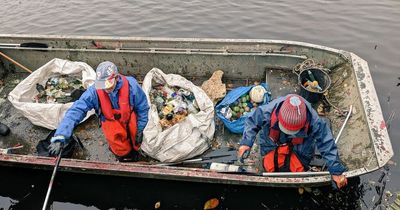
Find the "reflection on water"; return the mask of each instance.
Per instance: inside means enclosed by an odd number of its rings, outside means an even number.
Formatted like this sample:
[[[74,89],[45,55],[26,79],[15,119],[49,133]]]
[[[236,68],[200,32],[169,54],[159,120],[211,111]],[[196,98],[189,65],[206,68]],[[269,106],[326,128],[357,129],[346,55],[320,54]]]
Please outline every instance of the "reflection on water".
[[[155,203],[160,202],[162,209],[203,209],[203,205],[208,199],[215,198],[220,199],[220,204],[217,209],[357,209],[362,205],[359,198],[363,194],[365,189],[358,179],[351,179],[348,188],[340,191],[333,191],[331,187],[315,188],[305,188],[303,192],[296,188],[279,188],[236,186],[226,186],[214,184],[196,183],[189,183],[184,182],[125,178],[112,179],[108,176],[59,173],[52,193],[53,209],[154,209]],[[33,172],[27,169],[16,169],[8,168],[0,172],[1,179],[0,183],[3,188],[0,193],[0,199],[3,209],[41,209],[47,189],[48,179],[51,175],[50,171]],[[31,174],[28,180],[26,174]]]

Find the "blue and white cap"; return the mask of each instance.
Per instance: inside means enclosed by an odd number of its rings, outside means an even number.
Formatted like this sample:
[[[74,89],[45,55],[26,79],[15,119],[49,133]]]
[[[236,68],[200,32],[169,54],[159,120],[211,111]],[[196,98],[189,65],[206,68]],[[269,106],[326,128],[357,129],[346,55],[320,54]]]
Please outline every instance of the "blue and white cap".
[[[99,64],[96,70],[96,74],[95,87],[97,89],[107,89],[111,88],[114,84],[116,80],[117,74],[118,76],[118,71],[117,66],[113,63],[109,61],[106,61]]]

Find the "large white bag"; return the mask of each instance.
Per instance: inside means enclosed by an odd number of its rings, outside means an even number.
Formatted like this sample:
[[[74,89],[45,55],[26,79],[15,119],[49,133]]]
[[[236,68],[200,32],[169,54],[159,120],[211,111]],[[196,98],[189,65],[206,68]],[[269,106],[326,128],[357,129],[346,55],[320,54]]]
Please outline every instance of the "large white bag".
[[[163,73],[160,69],[154,68],[145,76],[142,87],[145,93],[150,106],[148,123],[143,132],[143,140],[141,148],[146,154],[162,162],[172,162],[185,160],[201,154],[206,151],[209,147],[215,131],[214,114],[214,108],[212,102],[203,90],[192,83],[180,75]],[[167,129],[163,130],[159,122],[160,121],[157,110],[156,105],[151,104],[149,95],[152,88],[152,84],[153,80],[160,84],[166,84],[172,86],[180,87],[190,91],[194,94],[196,100],[200,111],[195,114],[189,114],[184,121],[178,123]]]
[[[16,86],[9,94],[8,99],[13,105],[17,109],[34,124],[40,126],[50,129],[56,129],[63,118],[66,111],[71,107],[73,103],[60,104],[58,103],[51,104],[41,103],[34,103],[33,98],[39,93],[36,89],[36,84],[45,84],[49,77],[56,75],[62,75],[81,74],[82,81],[84,88],[86,88],[94,83],[96,76],[95,71],[87,64],[83,62],[74,62],[55,58],[33,72]],[[87,114],[86,119],[95,112],[93,110]]]

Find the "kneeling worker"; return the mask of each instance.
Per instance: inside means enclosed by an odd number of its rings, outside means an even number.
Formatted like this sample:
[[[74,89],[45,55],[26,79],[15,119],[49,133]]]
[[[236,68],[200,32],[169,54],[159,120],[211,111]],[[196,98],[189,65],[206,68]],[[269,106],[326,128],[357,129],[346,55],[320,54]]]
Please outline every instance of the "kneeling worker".
[[[239,149],[238,154],[241,158],[246,150],[250,150],[258,133],[260,132],[259,138],[261,157],[263,157],[263,165],[266,172],[302,172],[308,170],[308,166],[314,154],[315,144],[326,162],[329,171],[335,184],[340,188],[347,184],[347,179],[342,173],[346,170],[339,159],[336,145],[330,129],[327,123],[321,119],[311,105],[305,99],[295,94],[291,94],[284,97],[277,98],[266,105],[259,106],[245,121],[245,127]]]
[[[88,111],[94,108],[101,121],[101,127],[109,145],[111,152],[121,161],[129,161],[137,159],[138,155],[138,150],[142,140],[142,132],[148,121],[148,114],[149,106],[144,92],[134,77],[119,75],[116,65],[111,62],[107,61],[99,64],[96,70],[96,78],[95,85],[89,87],[66,113],[61,123],[57,129],[49,147],[50,154],[54,155],[59,153],[61,148],[67,143],[72,134],[73,130],[86,115]]]

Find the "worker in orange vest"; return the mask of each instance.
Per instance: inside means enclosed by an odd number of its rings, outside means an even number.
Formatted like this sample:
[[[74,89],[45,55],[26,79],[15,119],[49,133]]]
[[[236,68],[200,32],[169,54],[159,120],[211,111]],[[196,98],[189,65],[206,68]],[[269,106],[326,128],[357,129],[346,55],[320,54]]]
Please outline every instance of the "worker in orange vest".
[[[117,67],[114,63],[107,61],[99,64],[96,70],[96,78],[95,85],[89,87],[67,112],[57,129],[49,147],[49,153],[52,155],[58,154],[62,146],[67,144],[75,127],[86,115],[89,110],[94,108],[101,121],[101,127],[112,153],[121,161],[126,161],[137,160],[138,156],[138,151],[142,141],[142,133],[148,121],[148,113],[149,107],[146,96],[136,79],[132,77],[119,74]]]
[[[298,172],[307,171],[316,146],[327,164],[328,169],[336,186],[340,188],[347,184],[347,178],[342,174],[346,169],[339,158],[337,148],[331,131],[326,121],[320,118],[309,102],[300,96],[295,94],[291,94],[284,97],[278,98],[265,105],[259,106],[246,120],[243,134],[238,153],[239,157],[243,157],[251,148],[258,134],[259,134],[259,141],[261,157],[263,157],[263,165],[266,172]]]

